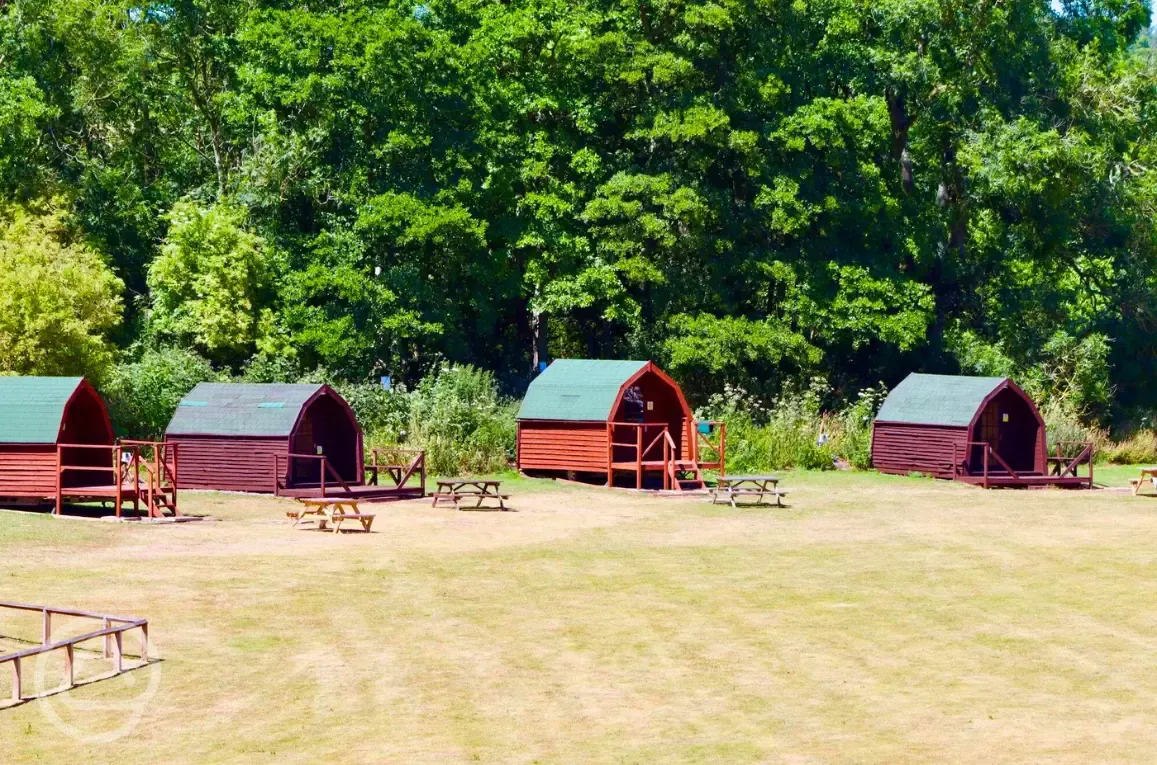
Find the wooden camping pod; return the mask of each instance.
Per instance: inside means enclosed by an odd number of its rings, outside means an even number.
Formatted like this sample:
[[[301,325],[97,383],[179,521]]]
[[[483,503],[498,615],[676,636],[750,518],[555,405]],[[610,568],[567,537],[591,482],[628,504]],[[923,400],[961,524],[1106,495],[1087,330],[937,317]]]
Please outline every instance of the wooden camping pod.
[[[1060,452],[1055,456],[1048,455],[1045,423],[1032,400],[1009,378],[911,374],[890,393],[875,418],[871,448],[873,466],[882,472],[897,474],[920,473],[987,486],[1091,485],[1092,444],[1081,444],[1067,456]],[[1076,467],[1088,463],[1090,476],[1076,476]]]

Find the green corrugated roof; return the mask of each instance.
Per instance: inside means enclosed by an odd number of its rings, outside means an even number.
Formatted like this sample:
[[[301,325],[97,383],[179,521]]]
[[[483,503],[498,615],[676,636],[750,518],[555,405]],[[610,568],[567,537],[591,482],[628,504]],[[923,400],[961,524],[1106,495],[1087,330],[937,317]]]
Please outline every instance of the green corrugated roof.
[[[58,437],[66,405],[84,379],[79,377],[0,377],[0,443],[17,443],[40,444],[55,443]]]
[[[896,422],[960,427],[969,425],[984,399],[1008,379],[1003,377],[979,377],[925,374],[912,373],[890,392],[876,417],[878,421]]]
[[[518,415],[518,419],[545,420],[606,421],[617,402],[618,393],[622,385],[650,362],[644,361],[563,359],[555,361],[530,384]]]
[[[289,436],[303,406],[323,385],[316,384],[200,383],[183,399],[166,430],[169,435],[205,435],[270,437]]]

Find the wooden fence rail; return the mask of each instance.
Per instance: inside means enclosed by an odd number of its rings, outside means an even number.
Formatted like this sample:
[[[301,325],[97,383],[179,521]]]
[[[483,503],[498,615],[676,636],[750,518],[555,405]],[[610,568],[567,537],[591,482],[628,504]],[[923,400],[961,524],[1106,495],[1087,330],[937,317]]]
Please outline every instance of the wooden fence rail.
[[[12,668],[12,701],[19,702],[24,701],[23,664],[25,659],[58,650],[65,651],[66,688],[75,687],[75,645],[98,638],[104,638],[103,656],[113,660],[114,677],[125,671],[123,637],[126,632],[140,628],[140,662],[129,669],[149,664],[149,645],[148,620],[78,610],[0,601],[0,609],[34,612],[42,614],[41,645],[0,656],[0,665],[9,664]],[[52,642],[52,616],[64,616],[98,620],[102,628],[62,640]]]

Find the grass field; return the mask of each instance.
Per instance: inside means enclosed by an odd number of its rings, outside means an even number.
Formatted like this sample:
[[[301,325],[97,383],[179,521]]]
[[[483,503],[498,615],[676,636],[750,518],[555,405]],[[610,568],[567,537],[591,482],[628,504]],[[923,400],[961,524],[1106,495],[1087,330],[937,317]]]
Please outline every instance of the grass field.
[[[924,479],[829,473],[789,475],[791,508],[737,510],[681,498],[661,498],[539,481],[511,481],[517,513],[457,513],[418,502],[380,506],[372,535],[292,531],[283,515],[290,502],[227,495],[185,494],[183,509],[220,519],[213,523],[137,527],[0,512],[0,599],[87,608],[150,618],[159,660],[149,668],[0,711],[0,763],[148,762],[391,763],[1020,763],[1151,762],[1157,745],[1157,500],[1120,492],[988,491]],[[38,623],[0,614],[0,652],[38,637]],[[44,688],[57,684],[59,667],[44,665]],[[1100,475],[1124,486],[1130,471]],[[103,665],[89,654],[81,668],[91,673]],[[0,700],[8,696],[8,672],[0,673]]]

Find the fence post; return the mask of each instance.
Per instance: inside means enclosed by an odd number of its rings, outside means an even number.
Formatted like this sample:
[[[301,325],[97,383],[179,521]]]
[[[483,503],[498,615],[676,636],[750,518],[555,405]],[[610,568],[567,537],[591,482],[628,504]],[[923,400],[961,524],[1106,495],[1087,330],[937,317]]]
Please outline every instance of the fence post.
[[[103,658],[107,659],[111,657],[110,636],[106,634],[103,639]],[[108,629],[111,625],[109,618],[103,618],[103,629]]]
[[[141,634],[140,647],[142,664],[147,664],[149,661],[149,642],[148,623],[146,622],[141,625]]]
[[[67,688],[71,689],[75,684],[74,645],[70,643],[65,646],[65,669],[67,684]]]
[[[42,632],[42,645],[48,645],[51,641],[51,613],[46,607],[43,611]]]
[[[320,460],[320,480],[321,498],[326,498],[326,459],[323,455]]]
[[[991,450],[991,446],[986,443],[983,454],[983,469],[984,475],[983,482],[983,486],[986,490],[988,487],[989,457],[989,453]]]
[[[12,659],[12,700],[18,702],[22,700],[22,682],[21,659],[19,657]]]
[[[115,673],[120,674],[123,670],[123,631],[118,631],[113,634],[114,654],[113,658]]]

